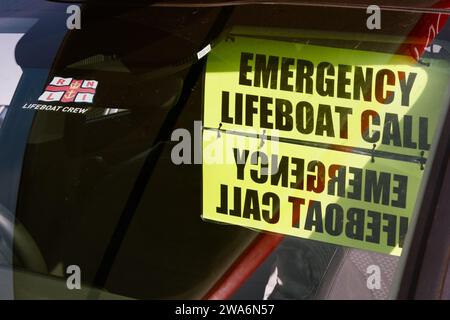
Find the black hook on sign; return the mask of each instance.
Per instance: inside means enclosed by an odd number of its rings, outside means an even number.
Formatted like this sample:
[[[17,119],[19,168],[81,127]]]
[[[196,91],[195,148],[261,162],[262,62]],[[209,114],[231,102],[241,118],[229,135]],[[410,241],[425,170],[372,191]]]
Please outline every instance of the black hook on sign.
[[[263,146],[265,142],[266,136],[265,132],[266,134],[266,130],[264,128],[263,133],[261,136],[260,134],[260,138],[261,140],[259,148],[263,147]]]
[[[371,162],[374,163],[375,161],[375,152],[376,144],[373,144],[373,147],[371,151]]]
[[[235,40],[234,36],[228,34],[225,39],[226,42],[231,41],[231,42],[235,42]]]
[[[419,59],[418,62],[419,63],[428,67],[432,64],[429,62],[424,61],[423,59]]]
[[[217,138],[220,138],[221,137],[220,132],[222,125],[222,123],[220,123],[218,128],[217,131]]]
[[[426,161],[425,157],[424,159],[424,153],[426,152],[422,151],[421,152],[420,154],[421,156],[419,160],[420,166],[420,170],[424,170],[424,165]]]

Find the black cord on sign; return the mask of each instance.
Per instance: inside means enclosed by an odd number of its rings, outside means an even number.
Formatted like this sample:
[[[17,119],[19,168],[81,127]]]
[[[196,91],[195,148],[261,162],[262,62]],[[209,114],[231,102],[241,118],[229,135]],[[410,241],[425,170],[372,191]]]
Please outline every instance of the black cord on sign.
[[[104,287],[111,271],[112,267],[131,222],[134,215],[163,150],[164,144],[158,142],[168,140],[181,112],[188,100],[194,86],[201,75],[204,68],[204,63],[205,59],[202,59],[191,66],[187,74],[179,100],[173,108],[168,112],[153,144],[154,148],[147,156],[134,185],[114,231],[108,246],[105,251],[98,270],[94,279],[93,285],[100,288]],[[210,43],[214,39],[218,37],[220,33],[224,28],[233,10],[233,7],[226,7],[221,9],[213,25],[207,35],[204,42],[203,47]]]

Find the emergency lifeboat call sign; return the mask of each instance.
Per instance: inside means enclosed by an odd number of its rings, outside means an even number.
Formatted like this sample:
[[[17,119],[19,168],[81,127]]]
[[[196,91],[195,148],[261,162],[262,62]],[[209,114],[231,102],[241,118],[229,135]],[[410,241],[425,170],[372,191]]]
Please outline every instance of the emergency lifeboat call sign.
[[[439,92],[445,92],[446,74],[436,71],[443,66],[422,65],[405,56],[235,36],[219,43],[208,56],[205,79],[203,129],[203,218],[252,228],[352,247],[399,255],[416,202],[418,190],[440,112]]]

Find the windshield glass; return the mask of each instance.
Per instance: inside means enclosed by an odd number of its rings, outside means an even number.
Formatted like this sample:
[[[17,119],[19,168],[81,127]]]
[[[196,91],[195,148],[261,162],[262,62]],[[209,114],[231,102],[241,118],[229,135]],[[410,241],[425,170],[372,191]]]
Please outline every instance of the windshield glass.
[[[252,255],[255,248],[262,254],[243,272],[239,287],[227,297],[307,299],[327,297],[325,284],[332,283],[338,269],[332,262],[353,263],[347,273],[365,276],[368,265],[380,265],[383,270],[383,288],[377,291],[366,290],[365,284],[353,294],[370,298],[386,298],[412,213],[424,167],[432,164],[430,148],[439,135],[439,115],[445,114],[448,104],[450,32],[447,26],[415,53],[421,42],[410,37],[423,17],[423,13],[399,10],[383,12],[382,29],[367,30],[365,9],[355,8],[273,5],[251,5],[231,7],[162,6],[139,3],[117,5],[81,4],[81,29],[67,29],[68,4],[42,1],[6,1],[0,9],[0,65],[5,72],[0,75],[0,148],[0,202],[3,214],[15,225],[14,238],[5,237],[4,264],[13,264],[16,298],[30,297],[42,290],[48,296],[72,294],[66,290],[67,267],[75,265],[82,271],[83,289],[94,288],[99,291],[82,291],[85,298],[111,297],[130,298],[200,298],[213,296],[239,263]],[[374,88],[378,80],[391,86],[389,74],[377,76],[377,71],[393,69],[398,92],[407,92],[411,88],[416,72],[420,88],[393,102],[410,106],[400,117],[384,119],[389,109],[365,114],[372,129],[390,126],[384,137],[368,134],[364,145],[350,142],[339,149],[326,139],[331,135],[324,120],[318,140],[307,135],[300,138],[307,147],[324,146],[315,160],[323,161],[329,180],[338,179],[338,167],[332,174],[331,164],[348,165],[346,182],[337,182],[332,202],[345,208],[345,201],[355,196],[358,172],[370,175],[372,153],[379,170],[392,174],[389,205],[409,211],[397,222],[395,240],[387,234],[381,236],[389,248],[381,251],[378,246],[359,247],[352,242],[329,241],[331,235],[304,237],[235,220],[222,220],[214,216],[221,205],[217,197],[222,186],[234,187],[228,166],[208,166],[201,161],[207,135],[227,137],[225,130],[264,129],[266,134],[274,135],[271,129],[280,129],[280,141],[295,138],[291,134],[283,136],[282,110],[273,108],[273,123],[253,116],[254,123],[247,120],[251,112],[248,106],[241,121],[232,111],[224,122],[222,91],[228,92],[230,109],[236,106],[238,90],[228,84],[240,77],[244,86],[260,89],[276,104],[276,98],[288,99],[296,92],[315,109],[324,104],[315,98],[329,94],[327,82],[336,89],[327,101],[333,109],[332,118],[341,120],[334,130],[342,135],[345,114],[358,114],[358,108],[367,101],[367,83],[356,85],[358,76],[365,81],[372,71]],[[275,191],[246,175],[246,187],[274,193],[261,203],[267,205],[286,194],[287,184],[305,182],[305,188],[319,188],[320,172],[310,184],[305,177],[283,181],[289,175],[295,177],[296,149],[280,148],[280,154],[290,155]],[[174,151],[181,141],[173,136],[176,129],[187,130],[192,153],[180,154],[184,162],[174,161]],[[283,72],[282,59],[287,57],[309,61],[316,77],[301,80],[297,59]],[[401,191],[407,173],[396,172],[397,161],[405,158],[405,167],[418,172],[407,198]],[[383,162],[382,158],[397,146],[395,131],[398,126],[402,136],[400,158]],[[383,232],[390,223],[385,211],[370,218]],[[317,119],[317,115],[305,114],[305,121],[294,118],[292,125],[303,135],[308,129],[308,115]],[[385,206],[382,180],[374,192],[374,199]],[[362,210],[376,211],[362,193],[359,199]],[[363,160],[348,160],[342,155],[351,147]],[[279,68],[270,73],[269,57],[280,59]],[[382,104],[390,98],[382,92],[370,102]],[[344,73],[349,80],[343,91],[338,86],[339,78]],[[411,69],[403,66],[403,56],[412,61],[420,56]],[[275,73],[291,79],[271,85]],[[231,63],[233,50],[239,53],[239,63]],[[273,277],[283,279],[285,286],[273,285]],[[260,66],[260,79],[255,74],[262,57],[267,58]],[[322,63],[336,64],[334,71],[325,68]],[[306,171],[315,172],[316,168],[305,162]],[[338,225],[331,223],[330,233],[337,232]],[[31,281],[39,281],[39,288],[30,288]],[[363,129],[351,126],[348,135]],[[345,276],[340,275],[337,282],[345,283]],[[223,209],[232,203],[231,194]],[[335,157],[326,152],[342,152]],[[267,240],[267,247],[257,247]]]

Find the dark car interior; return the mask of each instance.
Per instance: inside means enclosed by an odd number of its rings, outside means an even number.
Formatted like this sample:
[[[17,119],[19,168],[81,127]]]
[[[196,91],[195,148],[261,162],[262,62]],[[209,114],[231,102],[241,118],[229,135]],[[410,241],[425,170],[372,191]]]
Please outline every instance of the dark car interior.
[[[124,296],[146,298],[199,297],[254,236],[254,232],[245,229],[204,223],[201,219],[200,195],[201,166],[175,166],[170,160],[171,140],[157,140],[166,118],[179,99],[190,66],[189,60],[169,74],[158,75],[158,71],[172,65],[180,65],[177,59],[190,58],[200,40],[191,38],[192,34],[201,39],[204,35],[189,30],[186,26],[210,22],[216,15],[217,10],[196,13],[191,9],[176,12],[147,10],[155,19],[140,21],[133,16],[138,11],[106,13],[114,27],[106,38],[98,16],[89,17],[83,32],[70,34],[64,40],[65,45],[53,67],[54,75],[88,79],[95,77],[103,86],[99,88],[95,104],[86,115],[77,115],[37,112],[28,139],[16,217],[29,231],[41,251],[50,275],[62,277],[66,266],[76,262],[82,269],[84,282]],[[120,217],[146,160],[156,147],[162,149],[145,192],[119,247],[115,248],[117,256],[106,271],[109,275],[102,281],[102,260],[116,228],[120,228]],[[190,127],[201,111],[202,78],[198,77],[194,83],[188,83],[192,88],[183,111],[177,120],[176,127]],[[85,61],[92,56],[115,56],[107,63],[103,60]],[[152,38],[142,42],[142,33],[132,31],[144,28]],[[185,52],[176,52],[171,48],[182,41]],[[115,113],[104,114],[110,109],[120,109]],[[165,30],[166,25],[179,31]],[[16,257],[15,263],[20,266],[20,257]],[[19,60],[24,53],[17,52]],[[121,70],[113,65],[122,65]]]

